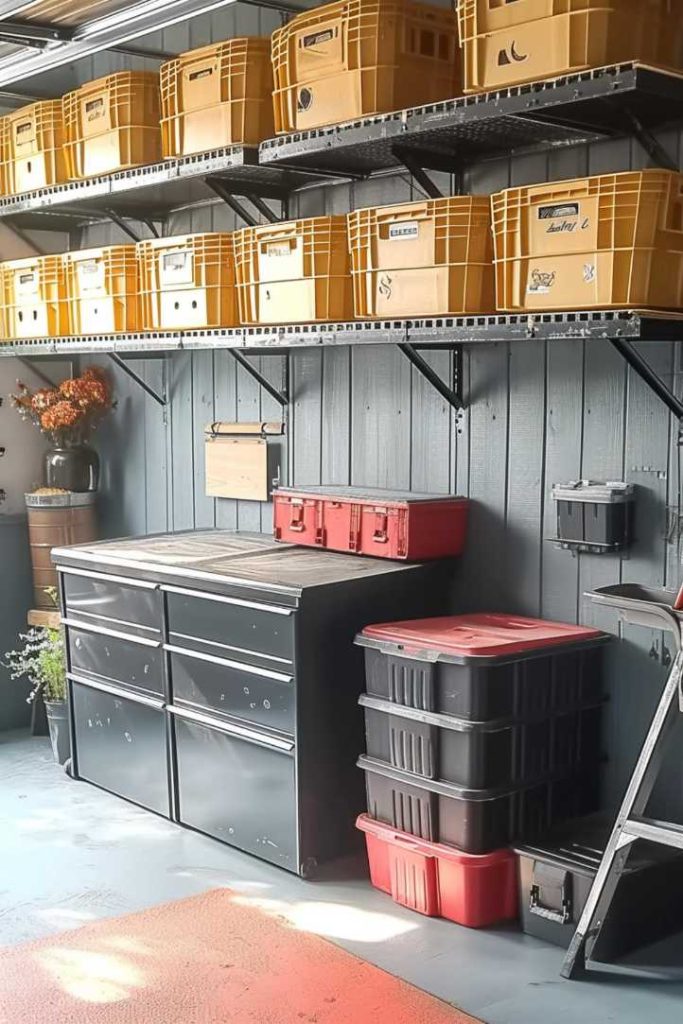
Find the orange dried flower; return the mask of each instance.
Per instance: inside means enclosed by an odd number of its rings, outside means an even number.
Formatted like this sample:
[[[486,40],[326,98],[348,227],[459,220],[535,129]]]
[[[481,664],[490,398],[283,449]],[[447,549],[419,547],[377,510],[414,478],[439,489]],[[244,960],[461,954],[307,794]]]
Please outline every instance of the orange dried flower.
[[[50,431],[54,431],[67,429],[76,425],[82,417],[83,414],[81,410],[71,402],[67,400],[59,401],[43,412],[40,418],[40,423],[43,430]]]
[[[57,389],[42,388],[37,390],[33,395],[31,401],[31,407],[35,412],[40,413],[55,404],[59,399],[59,393]]]

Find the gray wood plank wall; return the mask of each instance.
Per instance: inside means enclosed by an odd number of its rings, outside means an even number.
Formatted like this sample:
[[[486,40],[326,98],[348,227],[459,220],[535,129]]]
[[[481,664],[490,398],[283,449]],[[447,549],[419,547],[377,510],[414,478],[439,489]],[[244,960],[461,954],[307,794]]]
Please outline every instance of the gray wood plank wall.
[[[676,587],[680,577],[680,542],[666,509],[679,504],[679,451],[669,414],[609,346],[595,342],[532,342],[471,347],[464,358],[468,409],[458,417],[395,350],[379,347],[294,352],[290,355],[292,398],[283,453],[282,479],[298,485],[322,482],[462,493],[474,501],[467,551],[458,567],[452,610],[500,610],[600,625],[621,637],[608,656],[609,707],[606,724],[605,802],[612,805],[623,789],[660,690],[671,645],[666,636],[618,624],[614,616],[597,610],[583,595],[593,587],[623,580]],[[167,388],[171,402],[163,411],[119,372],[115,373],[119,406],[99,439],[104,468],[102,523],[106,535],[216,526],[269,531],[272,521],[271,506],[206,498],[201,430],[211,419],[254,420],[279,417],[279,408],[225,352],[201,352],[135,361],[135,367],[155,388]],[[636,542],[626,557],[571,555],[553,545],[554,509],[549,493],[553,482],[580,477],[629,480],[638,486]],[[635,143],[619,140],[487,162],[466,175],[467,191],[487,193],[509,185],[646,167],[646,156]],[[394,176],[300,194],[293,213],[305,216],[421,197],[404,176]],[[270,31],[279,21],[275,14],[242,8],[205,17],[163,33],[162,48],[177,51],[228,35]],[[228,208],[215,203],[175,214],[168,226],[168,234],[239,227]],[[674,816],[683,812],[683,787],[679,766],[672,762],[657,792],[657,811]],[[681,349],[665,342],[648,345],[649,358],[669,384],[680,390]],[[96,226],[87,230],[82,245],[125,240],[114,227]],[[285,355],[251,357],[274,380],[279,380]],[[450,354],[434,353],[428,358],[445,379],[449,374]],[[96,57],[83,78],[100,74],[119,59]],[[670,131],[660,138],[673,155],[680,153],[679,134]],[[449,178],[439,175],[442,188],[449,190]]]

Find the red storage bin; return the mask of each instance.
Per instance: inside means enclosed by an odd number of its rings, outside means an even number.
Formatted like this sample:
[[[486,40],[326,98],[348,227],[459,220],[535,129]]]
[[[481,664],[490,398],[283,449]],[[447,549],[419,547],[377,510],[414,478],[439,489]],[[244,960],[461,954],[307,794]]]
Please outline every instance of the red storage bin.
[[[367,815],[359,815],[356,825],[365,834],[372,886],[391,895],[396,903],[429,916],[440,917],[468,927],[479,928],[518,917],[516,859],[512,851],[505,849],[482,855],[466,854],[450,847],[416,838],[374,820]]]
[[[279,541],[339,551],[400,560],[426,560],[459,555],[464,549],[469,503],[467,499],[450,495],[430,495],[384,490],[372,490],[348,487],[307,487],[303,489],[281,488],[273,492],[274,512],[274,536]]]

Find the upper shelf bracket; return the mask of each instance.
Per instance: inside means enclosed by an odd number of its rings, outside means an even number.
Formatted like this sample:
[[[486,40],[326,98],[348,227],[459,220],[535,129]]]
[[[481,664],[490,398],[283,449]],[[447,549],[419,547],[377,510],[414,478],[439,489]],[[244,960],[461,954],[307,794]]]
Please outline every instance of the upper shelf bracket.
[[[452,383],[449,387],[411,343],[401,343],[397,347],[408,359],[414,368],[430,383],[452,408],[460,412],[466,407],[463,396],[462,353],[462,345],[453,345]]]
[[[683,401],[679,399],[658,375],[638,350],[633,347],[632,343],[622,338],[610,337],[611,343],[634,371],[666,406],[678,421],[678,444],[683,446]]]
[[[289,358],[286,354],[283,364],[283,379],[281,389],[277,389],[271,382],[264,377],[258,368],[253,365],[242,353],[233,349],[229,350],[237,363],[249,373],[257,382],[281,407],[286,408],[290,401],[289,362]]]
[[[109,352],[109,357],[115,365],[119,368],[143,390],[147,394],[162,407],[167,406],[168,402],[166,394],[160,394],[156,391],[145,381],[115,352]]]

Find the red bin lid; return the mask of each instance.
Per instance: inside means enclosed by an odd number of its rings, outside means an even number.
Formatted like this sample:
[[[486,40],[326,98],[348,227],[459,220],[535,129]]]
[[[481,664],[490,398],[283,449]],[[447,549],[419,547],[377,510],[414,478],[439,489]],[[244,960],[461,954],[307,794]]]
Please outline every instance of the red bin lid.
[[[606,637],[601,631],[583,626],[497,613],[475,614],[438,617],[371,625],[362,629],[361,638],[399,646],[405,651],[419,653],[429,652],[460,657],[507,657],[545,647],[585,642]]]

